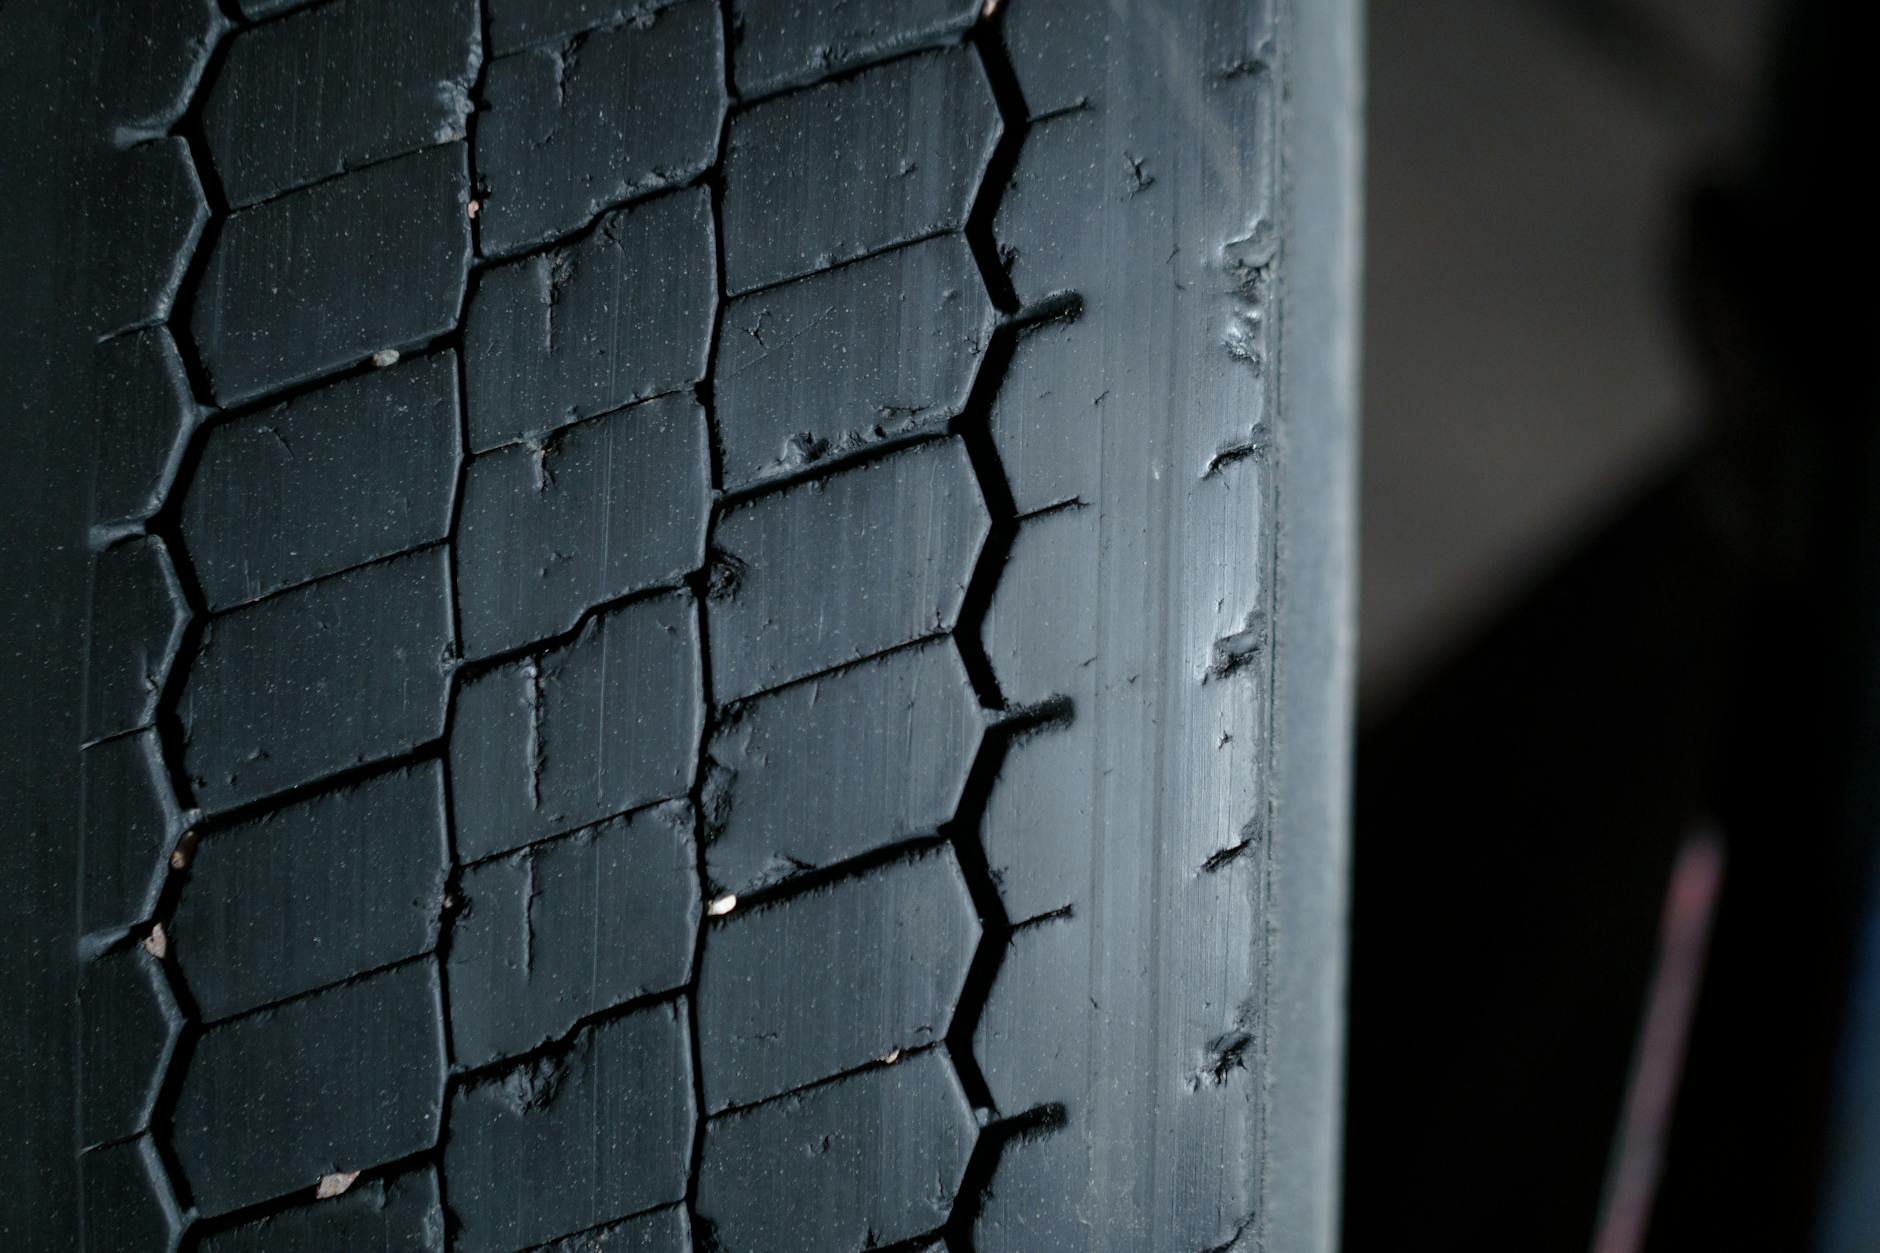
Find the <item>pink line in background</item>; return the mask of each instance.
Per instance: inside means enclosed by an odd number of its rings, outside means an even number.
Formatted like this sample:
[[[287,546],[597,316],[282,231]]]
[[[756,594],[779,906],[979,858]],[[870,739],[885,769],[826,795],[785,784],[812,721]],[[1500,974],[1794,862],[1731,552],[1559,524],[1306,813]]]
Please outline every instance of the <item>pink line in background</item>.
[[[1723,879],[1725,856],[1721,839],[1707,824],[1687,835],[1672,866],[1661,921],[1657,963],[1647,995],[1644,1018],[1602,1200],[1592,1253],[1640,1253],[1647,1233],[1673,1107],[1681,1076],[1690,1026],[1701,985],[1710,932]]]

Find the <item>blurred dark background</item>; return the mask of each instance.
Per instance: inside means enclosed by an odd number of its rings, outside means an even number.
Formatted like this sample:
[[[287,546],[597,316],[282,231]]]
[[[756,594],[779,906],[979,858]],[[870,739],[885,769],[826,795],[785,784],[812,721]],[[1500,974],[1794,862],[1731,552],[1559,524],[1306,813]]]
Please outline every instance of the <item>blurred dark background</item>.
[[[1373,0],[1370,11],[1360,713],[1344,1241],[1353,1252],[1409,1248],[1880,1250],[1880,932],[1872,926],[1880,769],[1880,442],[1876,442],[1874,218],[1870,186],[1872,6],[1783,0]]]

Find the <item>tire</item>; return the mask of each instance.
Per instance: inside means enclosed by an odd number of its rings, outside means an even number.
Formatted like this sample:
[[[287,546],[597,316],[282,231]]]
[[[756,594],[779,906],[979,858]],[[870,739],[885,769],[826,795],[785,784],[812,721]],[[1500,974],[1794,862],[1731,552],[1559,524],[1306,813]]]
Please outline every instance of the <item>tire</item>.
[[[903,0],[854,8],[753,0],[330,0],[183,0],[70,20],[102,108],[76,125],[87,205],[63,249],[85,336],[81,474],[89,576],[40,585],[84,606],[82,668],[43,679],[78,751],[70,883],[79,1194],[14,1225],[16,1247],[259,1249],[1200,1250],[1331,1247],[1339,1055],[1351,450],[1352,11],[1225,0]]]

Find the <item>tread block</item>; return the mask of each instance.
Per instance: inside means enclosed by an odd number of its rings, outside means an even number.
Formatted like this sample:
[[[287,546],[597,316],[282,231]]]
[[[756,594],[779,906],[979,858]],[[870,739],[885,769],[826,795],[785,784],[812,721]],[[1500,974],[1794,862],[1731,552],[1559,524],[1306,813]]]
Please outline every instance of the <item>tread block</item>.
[[[711,495],[708,431],[704,412],[690,396],[676,393],[566,428],[537,445],[510,445],[474,458],[469,467],[457,539],[458,603],[466,656],[490,656],[571,629],[588,608],[654,586],[675,584],[703,564]]]
[[[999,113],[977,55],[965,46],[910,56],[850,77],[758,104],[734,116],[727,133],[723,195],[726,289],[733,294],[806,274],[898,244],[962,228],[1002,128]]]
[[[213,1020],[306,992],[435,948],[448,865],[441,770],[436,762],[383,774],[209,835],[198,845],[172,927],[179,965],[203,1018]]]
[[[820,77],[966,31],[978,15],[980,0],[732,0],[732,18],[736,51],[734,62],[739,93],[749,96]]]
[[[685,1209],[682,1205],[672,1205],[616,1223],[612,1223],[540,1246],[537,1253],[691,1253],[694,1247]]]
[[[812,1253],[831,1248],[861,1249],[894,1244],[939,1227],[947,1219],[978,1132],[973,1113],[941,1049],[935,1049],[755,1108],[708,1121],[696,1205],[724,1253]]]
[[[335,1250],[355,1250],[361,1253],[445,1253],[445,1225],[435,1171],[426,1169],[387,1180],[359,1180],[341,1196],[300,1206],[240,1226],[206,1235],[200,1245],[201,1253],[331,1253]]]
[[[179,286],[210,214],[186,141],[167,136],[138,144],[105,157],[93,209],[91,253],[86,267],[91,295],[89,307],[93,329],[101,335],[162,323],[170,317]]]
[[[1114,228],[1115,214],[1106,210],[1110,202],[1128,199],[1142,190],[1127,157],[1136,149],[1112,142],[1102,114],[1088,109],[1049,118],[1028,130],[1011,180],[994,217],[993,234],[1016,295],[1022,304],[1034,304],[1053,294],[1075,290],[1090,299],[1104,286],[1108,268],[1105,231]]]
[[[187,439],[199,417],[187,377],[168,330],[161,326],[100,343],[93,410],[99,417],[91,467],[91,522],[102,523],[145,519],[159,510],[170,488]]]
[[[805,279],[730,302],[713,374],[715,409],[727,488],[743,485],[837,454],[912,432],[942,429],[965,405],[994,324],[995,313],[964,240],[951,236],[915,244]]]
[[[728,100],[724,87],[723,22],[714,0],[688,0],[644,20],[498,59],[490,66],[484,87],[489,112],[479,122],[476,140],[479,181],[486,191],[479,218],[479,241],[485,252],[504,253],[578,229],[611,204],[683,184],[712,165]]]
[[[1103,405],[1107,399],[1101,325],[1091,318],[1053,319],[1022,332],[987,420],[1018,513],[1023,514],[1076,500],[1091,504],[1098,502],[1103,448]]]
[[[598,28],[616,26],[644,18],[669,6],[675,0],[488,0],[491,43],[494,52],[500,55],[544,41],[567,37]]]
[[[334,383],[271,409],[218,424],[206,432],[201,459],[184,496],[181,523],[186,548],[210,609],[223,608],[443,539],[449,531],[459,456],[460,432],[455,355],[446,352]]]
[[[173,998],[160,963],[135,944],[86,963],[80,971],[78,991],[80,1024],[79,1055],[80,1076],[79,1131],[81,1142],[87,1145],[129,1137],[146,1129],[184,1019]]]
[[[1045,1249],[1070,1251],[1102,1247],[1102,1237],[1093,1232],[1091,1207],[1084,1182],[1092,1178],[1092,1163],[1077,1109],[1069,1112],[1069,1125],[1036,1135],[1021,1135],[1003,1144],[994,1173],[981,1194],[981,1205],[972,1229],[972,1248],[978,1253],[1032,1253]],[[1240,1253],[1229,1244],[1215,1244],[1202,1253]]]
[[[185,112],[215,43],[227,24],[215,0],[96,0],[90,11],[94,29],[111,32],[111,37],[92,40],[85,51],[95,66],[87,80],[99,94],[97,104],[104,119],[121,134],[164,130]]]
[[[1048,5],[1014,6],[1002,16],[1002,41],[1030,116],[1034,119],[1068,110],[1099,110],[1105,102],[1106,79],[1113,55],[1110,45],[1113,23],[1106,0],[1058,0]]]
[[[1103,1040],[1105,1026],[1093,987],[1090,927],[1085,913],[1069,914],[1014,931],[975,1030],[973,1048],[997,1110],[1011,1116],[1049,1104],[1077,1108],[1088,1102],[1096,1072],[1091,1054],[1092,1042]]]
[[[732,916],[707,935],[699,981],[700,1056],[708,1112],[759,1101],[905,1050],[937,1043],[945,1033],[979,935],[979,921],[950,848],[940,848]]]
[[[163,542],[154,536],[141,536],[104,550],[93,558],[89,638],[87,656],[85,734],[88,742],[148,725],[155,716],[161,688],[170,670],[190,613]]]
[[[460,1253],[498,1253],[577,1232],[684,1197],[695,1121],[690,1050],[682,1003],[655,1006],[582,1031],[563,1053],[521,1064],[510,1071],[458,1090],[453,1099],[444,1162],[452,1210],[459,1221],[452,1245]]]
[[[1036,918],[1074,903],[1084,870],[1096,861],[1097,816],[1100,805],[1098,754],[1090,718],[1076,718],[1067,725],[1048,726],[1014,738],[1003,757],[981,823],[981,845],[1008,918],[1016,923]]]
[[[499,666],[462,685],[449,751],[458,856],[467,861],[478,860],[687,791],[693,778],[703,715],[695,603],[689,595],[671,594],[640,601],[594,618],[573,641],[537,656]]]
[[[168,856],[185,826],[165,765],[157,731],[150,729],[91,745],[82,751],[83,829],[80,930],[85,934],[121,931],[152,917],[168,874]]]
[[[1052,697],[1084,694],[1089,684],[1089,664],[1098,654],[1096,602],[1100,553],[1100,515],[1095,507],[1071,507],[1025,519],[1021,525],[982,624],[981,639],[1005,700],[1014,705],[1034,705]]]
[[[194,302],[190,326],[218,402],[227,405],[360,363],[379,351],[404,349],[453,329],[461,305],[470,256],[469,187],[464,144],[455,143],[421,151],[281,196],[229,215],[212,250]]]
[[[824,478],[767,494],[725,511],[713,535],[716,591],[708,614],[716,698],[722,703],[946,630],[957,620],[963,592],[991,524],[961,442],[949,438],[912,447]]]
[[[976,698],[955,648],[944,639],[908,649],[752,700],[719,726],[708,745],[707,872],[715,892],[747,892],[887,844],[932,832],[953,816],[984,726]]]
[[[311,1186],[328,1173],[366,1169],[428,1149],[437,1140],[445,1073],[443,1030],[436,963],[424,959],[207,1029],[199,1039],[184,1076],[174,1116],[174,1147],[199,1211],[210,1216]]]
[[[462,139],[472,105],[469,94],[481,61],[480,19],[476,0],[339,0],[236,34],[207,97],[202,118],[211,156],[229,205],[236,208],[367,164],[439,143]]]
[[[122,1253],[126,1250],[171,1250],[176,1248],[185,1224],[152,1137],[143,1135],[137,1139],[91,1150],[79,1156],[79,1170],[85,1253]]]
[[[1120,1237],[1133,1247],[1141,1240],[1154,1241],[1140,1247],[1197,1249],[1204,1253],[1238,1253],[1259,1247],[1256,1216],[1224,1209],[1213,1186],[1189,1193],[1170,1216],[1173,1229],[1167,1236],[1150,1236],[1138,1225],[1094,1223],[1088,1181],[1100,1177],[1102,1145],[1078,1108],[1072,1107],[1063,1124],[1035,1133],[1023,1133],[1003,1144],[972,1229],[972,1248],[979,1253],[1031,1253],[1043,1249],[1070,1251],[1101,1248]],[[1209,1181],[1222,1170],[1222,1154],[1197,1136],[1191,1124],[1172,1133],[1198,1166],[1192,1168]],[[1137,1138],[1146,1142],[1155,1132],[1145,1128]]]
[[[484,272],[470,306],[465,331],[471,452],[482,452],[503,444],[541,436],[579,420],[690,385],[704,376],[716,302],[716,251],[709,194],[701,189],[674,193],[608,215],[583,239]]]
[[[223,809],[399,753],[436,738],[443,733],[453,646],[447,552],[441,546],[370,565],[288,591],[212,619],[186,678],[178,710],[185,738],[181,761],[199,802],[210,810]]]
[[[693,819],[689,805],[677,802],[607,821],[465,870],[460,884],[466,907],[454,924],[447,968],[454,1056],[460,1066],[474,1067],[521,1053],[564,1034],[579,1020],[632,999],[676,988],[687,981],[700,912]]]

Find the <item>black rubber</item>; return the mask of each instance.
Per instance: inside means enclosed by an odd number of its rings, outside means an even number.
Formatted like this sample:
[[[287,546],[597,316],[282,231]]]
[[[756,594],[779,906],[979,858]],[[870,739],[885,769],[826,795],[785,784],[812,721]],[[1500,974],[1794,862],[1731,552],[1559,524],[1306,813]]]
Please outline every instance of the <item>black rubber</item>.
[[[97,96],[98,187],[73,246],[90,342],[83,676],[42,685],[70,710],[81,816],[71,857],[74,1021],[79,1196],[0,1223],[11,1247],[263,1249],[1194,1250],[1329,1248],[1333,1240],[1350,513],[1352,6],[1213,0],[894,0],[864,5],[783,0],[170,0],[67,21]]]

